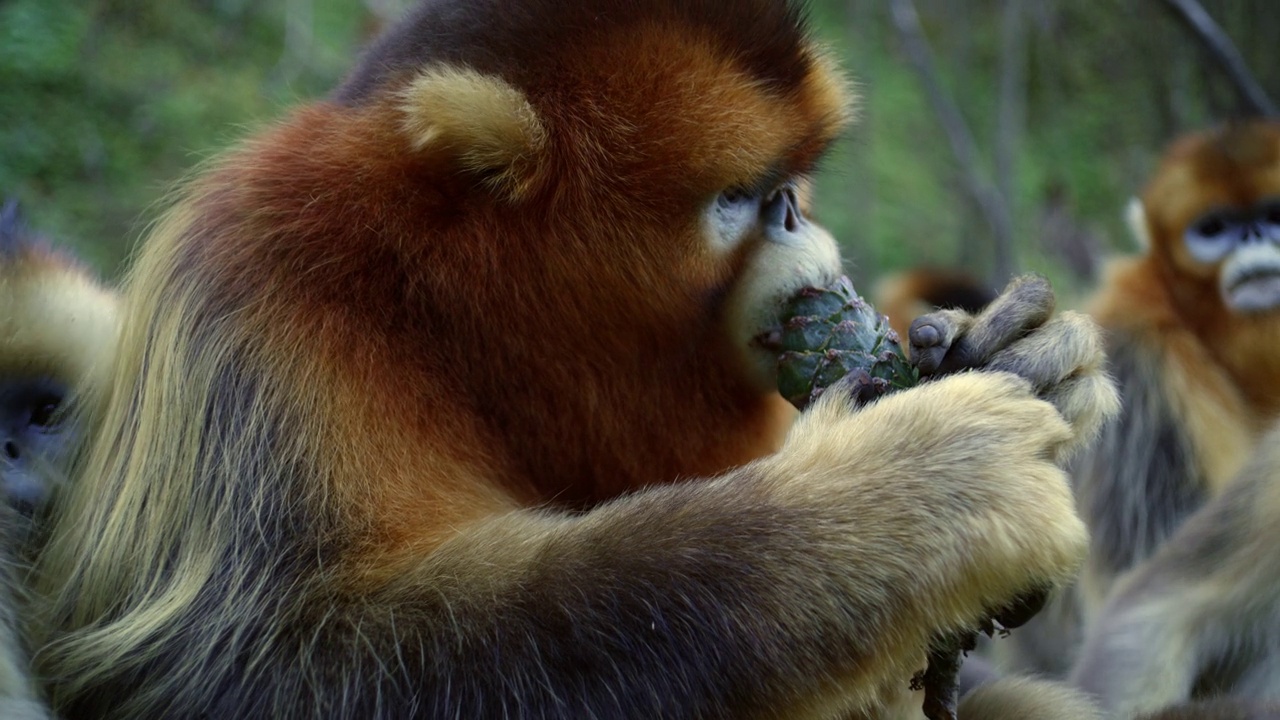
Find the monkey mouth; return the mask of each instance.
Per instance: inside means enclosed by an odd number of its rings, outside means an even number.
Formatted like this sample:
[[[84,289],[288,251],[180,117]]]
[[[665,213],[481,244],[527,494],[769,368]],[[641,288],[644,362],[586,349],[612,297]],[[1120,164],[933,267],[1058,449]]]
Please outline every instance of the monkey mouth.
[[[772,353],[777,353],[781,351],[782,347],[782,330],[781,325],[776,325],[765,330],[754,336],[750,341],[751,347]]]
[[[1229,275],[1223,284],[1227,304],[1235,311],[1247,313],[1268,311],[1280,307],[1280,263],[1267,263],[1245,268]]]

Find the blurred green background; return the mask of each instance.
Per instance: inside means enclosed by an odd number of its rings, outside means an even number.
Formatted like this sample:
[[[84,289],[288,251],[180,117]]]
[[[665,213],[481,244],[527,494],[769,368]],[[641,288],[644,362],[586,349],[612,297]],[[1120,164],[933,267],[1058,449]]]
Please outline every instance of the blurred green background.
[[[892,11],[895,0],[811,0],[815,28],[836,49],[861,88],[860,122],[829,159],[819,181],[819,216],[844,243],[856,282],[902,267],[923,264],[963,267],[995,284],[1008,269],[1037,269],[1050,275],[1066,293],[1086,286],[1098,256],[1132,247],[1121,219],[1124,202],[1141,187],[1162,147],[1174,136],[1242,112],[1233,88],[1161,0],[914,0],[944,98],[954,105],[972,142],[971,158],[958,157]],[[166,188],[206,157],[299,101],[325,93],[342,74],[360,45],[407,6],[409,0],[0,0],[0,193],[20,197],[30,225],[79,251],[108,276],[117,274]],[[1265,87],[1280,90],[1280,14],[1271,0],[1205,0],[1204,7],[1223,25]],[[1012,244],[1002,255],[990,212],[982,212],[973,190],[985,188],[1011,229]]]

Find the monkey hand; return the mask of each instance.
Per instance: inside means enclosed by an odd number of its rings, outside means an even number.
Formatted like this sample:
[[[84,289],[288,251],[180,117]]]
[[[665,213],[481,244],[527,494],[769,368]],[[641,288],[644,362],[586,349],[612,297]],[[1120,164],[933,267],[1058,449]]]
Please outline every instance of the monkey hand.
[[[823,489],[803,483],[816,502],[833,503],[826,512],[846,512],[850,531],[868,545],[856,553],[875,565],[911,567],[910,581],[902,593],[920,606],[907,613],[930,634],[969,630],[1001,608],[1014,608],[1027,593],[1069,581],[1083,561],[1088,539],[1065,474],[1055,460],[1076,434],[1051,403],[1037,397],[1029,380],[1007,372],[973,372],[947,377],[882,398],[858,411],[841,393],[828,392],[798,420],[777,458],[791,470],[812,468]],[[887,537],[882,547],[874,537]]]
[[[1091,318],[1075,312],[1065,312],[1053,318],[1054,296],[1050,283],[1042,277],[1028,274],[1012,281],[1002,294],[977,316],[958,310],[946,310],[924,315],[913,322],[908,332],[912,359],[923,376],[936,376],[965,370],[978,369],[1010,372],[1028,380],[1037,394],[1054,405],[1072,427],[1074,440],[1059,449],[1059,460],[1083,446],[1095,435],[1105,420],[1119,412],[1119,399],[1114,384],[1103,369],[1104,353],[1101,332]]]

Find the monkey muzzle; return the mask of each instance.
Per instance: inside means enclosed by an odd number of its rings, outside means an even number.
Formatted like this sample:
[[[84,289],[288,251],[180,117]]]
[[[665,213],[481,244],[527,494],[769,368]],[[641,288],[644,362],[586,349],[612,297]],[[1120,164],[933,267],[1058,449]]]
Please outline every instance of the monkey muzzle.
[[[1251,243],[1237,248],[1223,265],[1220,274],[1220,288],[1225,304],[1235,312],[1246,313],[1264,312],[1280,307],[1280,247],[1272,243]]]

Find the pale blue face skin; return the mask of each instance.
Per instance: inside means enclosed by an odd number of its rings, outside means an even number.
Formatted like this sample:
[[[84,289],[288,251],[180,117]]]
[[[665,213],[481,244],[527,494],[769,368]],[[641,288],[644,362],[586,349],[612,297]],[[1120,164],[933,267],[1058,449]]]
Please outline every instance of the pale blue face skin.
[[[8,378],[0,380],[0,488],[9,504],[27,515],[32,515],[42,507],[51,493],[55,467],[59,466],[71,444],[71,433],[60,412],[66,395],[66,385],[47,378]]]
[[[1210,265],[1221,263],[1219,274],[1221,292],[1228,307],[1239,313],[1256,313],[1269,311],[1280,307],[1280,199],[1270,199],[1246,210],[1226,209],[1209,212],[1187,227],[1182,239],[1189,255],[1198,262]]]

